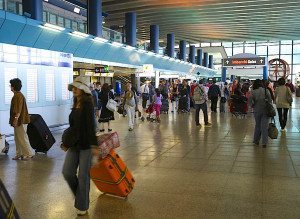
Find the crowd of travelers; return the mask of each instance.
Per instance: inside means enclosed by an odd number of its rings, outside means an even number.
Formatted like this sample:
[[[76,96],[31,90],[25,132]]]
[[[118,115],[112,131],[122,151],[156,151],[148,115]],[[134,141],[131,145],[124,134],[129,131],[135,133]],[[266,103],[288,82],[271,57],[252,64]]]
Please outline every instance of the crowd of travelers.
[[[268,143],[268,130],[270,119],[268,106],[275,104],[282,133],[286,131],[288,113],[293,101],[294,86],[290,81],[286,82],[285,78],[281,78],[275,83],[258,79],[253,82],[248,81],[241,83],[236,80],[229,84],[213,80],[207,83],[202,79],[198,81],[178,80],[171,81],[161,80],[157,88],[149,81],[145,81],[138,91],[131,83],[126,84],[125,92],[120,96],[119,108],[123,115],[127,115],[129,132],[133,130],[135,125],[136,111],[141,120],[146,112],[155,113],[155,120],[158,124],[161,120],[161,112],[169,113],[169,101],[171,105],[171,113],[189,113],[191,108],[195,108],[195,123],[197,127],[201,127],[199,116],[201,109],[203,113],[205,127],[210,127],[208,112],[208,103],[211,102],[211,113],[216,115],[219,104],[219,111],[222,115],[227,111],[243,114],[249,110],[254,113],[255,124],[253,142],[257,147],[261,143],[264,149]],[[108,133],[112,131],[110,122],[114,119],[115,112],[108,105],[115,101],[117,95],[112,86],[106,83],[102,85],[98,82],[90,84],[88,77],[80,76],[69,86],[69,90],[73,92],[74,102],[69,118],[70,127],[69,131],[77,140],[73,145],[66,145],[68,149],[63,168],[63,175],[75,197],[75,205],[78,215],[85,215],[89,207],[89,198],[90,182],[88,174],[93,148],[97,148],[97,134],[104,133],[106,125]],[[26,131],[30,119],[24,95],[21,93],[22,83],[18,78],[10,80],[11,90],[14,94],[12,99],[9,122],[14,129],[14,134],[16,145],[16,155],[12,160],[30,160],[33,156]],[[142,110],[138,107],[140,98]]]

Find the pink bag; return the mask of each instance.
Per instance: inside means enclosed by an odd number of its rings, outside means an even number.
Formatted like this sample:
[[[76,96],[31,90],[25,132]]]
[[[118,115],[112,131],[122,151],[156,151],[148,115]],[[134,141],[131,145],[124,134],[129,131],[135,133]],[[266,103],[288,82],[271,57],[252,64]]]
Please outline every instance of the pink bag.
[[[117,132],[113,132],[113,133],[104,134],[97,137],[98,146],[99,150],[99,158],[103,159],[104,158],[109,154],[111,150],[116,148],[120,147],[120,145],[119,138]]]

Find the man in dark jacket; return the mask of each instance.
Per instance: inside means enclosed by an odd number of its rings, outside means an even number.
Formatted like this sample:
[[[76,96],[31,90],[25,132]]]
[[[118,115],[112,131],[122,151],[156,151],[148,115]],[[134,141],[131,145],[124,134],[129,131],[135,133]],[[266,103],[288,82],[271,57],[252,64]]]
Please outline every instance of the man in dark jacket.
[[[211,111],[213,112],[217,112],[217,106],[218,100],[221,95],[221,93],[220,89],[218,85],[216,85],[216,80],[213,80],[213,84],[210,87],[208,93],[208,97],[211,101]]]

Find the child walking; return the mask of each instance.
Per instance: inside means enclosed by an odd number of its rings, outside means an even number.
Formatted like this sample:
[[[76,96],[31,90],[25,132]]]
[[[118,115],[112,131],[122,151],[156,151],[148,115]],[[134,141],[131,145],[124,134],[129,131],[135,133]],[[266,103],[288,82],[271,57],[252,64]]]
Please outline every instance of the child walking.
[[[155,90],[155,95],[154,93],[153,98],[154,108],[156,112],[156,116],[157,122],[160,122],[160,111],[162,104],[162,96],[161,92],[157,87]]]

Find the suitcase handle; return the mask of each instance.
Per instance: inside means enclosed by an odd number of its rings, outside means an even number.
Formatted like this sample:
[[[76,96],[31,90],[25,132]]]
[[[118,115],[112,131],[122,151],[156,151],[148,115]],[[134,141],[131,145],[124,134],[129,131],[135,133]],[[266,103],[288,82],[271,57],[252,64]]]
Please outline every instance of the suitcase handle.
[[[128,170],[127,166],[125,170],[121,172],[121,176],[119,180],[116,182],[108,181],[96,178],[93,178],[91,177],[92,180],[108,184],[113,185],[119,184],[126,176],[126,174]]]

